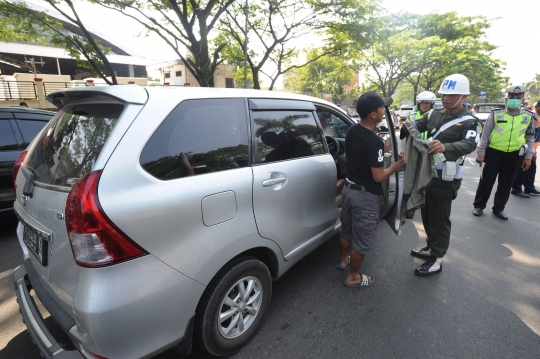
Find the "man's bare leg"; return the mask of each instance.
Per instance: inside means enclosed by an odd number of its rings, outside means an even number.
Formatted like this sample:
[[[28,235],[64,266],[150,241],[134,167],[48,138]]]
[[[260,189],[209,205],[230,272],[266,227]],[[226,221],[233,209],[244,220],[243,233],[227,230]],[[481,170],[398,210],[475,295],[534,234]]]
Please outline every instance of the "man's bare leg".
[[[341,267],[345,267],[349,262],[349,255],[350,241],[345,240],[344,238],[340,237],[340,250],[341,256],[339,264]]]
[[[356,284],[361,282],[362,278],[359,272],[364,258],[364,254],[359,253],[352,249],[351,251],[349,272],[346,279],[347,283],[352,284]],[[371,282],[374,280],[368,276],[369,282]]]

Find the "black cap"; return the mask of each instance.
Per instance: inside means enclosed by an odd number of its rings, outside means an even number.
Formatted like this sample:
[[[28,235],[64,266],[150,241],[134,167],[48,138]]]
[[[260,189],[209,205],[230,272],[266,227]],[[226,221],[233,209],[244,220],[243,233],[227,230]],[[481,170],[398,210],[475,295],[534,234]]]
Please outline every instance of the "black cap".
[[[371,91],[363,94],[358,98],[356,106],[357,112],[360,118],[366,118],[371,112],[376,111],[379,107],[388,106],[393,102],[392,98],[387,97],[383,98],[373,91]]]
[[[540,106],[540,100],[536,102],[535,105],[536,106]]]

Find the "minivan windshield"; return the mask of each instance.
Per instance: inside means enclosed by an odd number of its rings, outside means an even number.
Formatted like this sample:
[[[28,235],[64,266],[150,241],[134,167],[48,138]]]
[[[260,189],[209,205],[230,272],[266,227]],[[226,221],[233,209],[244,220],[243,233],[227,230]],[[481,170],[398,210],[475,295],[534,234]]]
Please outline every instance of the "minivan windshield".
[[[23,164],[34,172],[34,179],[42,183],[60,186],[71,186],[79,179],[91,171],[116,123],[124,108],[123,104],[91,104],[80,104],[64,107],[46,127],[34,141]]]

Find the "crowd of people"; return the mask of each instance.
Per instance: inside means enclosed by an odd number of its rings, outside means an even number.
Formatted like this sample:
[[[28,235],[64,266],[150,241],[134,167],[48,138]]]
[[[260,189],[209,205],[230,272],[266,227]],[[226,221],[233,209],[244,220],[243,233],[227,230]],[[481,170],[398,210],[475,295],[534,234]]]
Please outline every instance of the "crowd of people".
[[[416,210],[420,210],[422,222],[427,236],[425,246],[411,251],[411,255],[426,260],[413,273],[418,276],[427,277],[442,272],[442,260],[449,248],[451,233],[451,208],[460,188],[465,169],[465,156],[477,150],[476,161],[482,170],[474,201],[472,215],[482,216],[496,179],[498,183],[492,209],[494,217],[508,221],[508,215],[503,211],[511,194],[525,199],[540,193],[534,186],[536,170],[536,151],[540,138],[540,101],[535,102],[533,112],[525,104],[526,87],[517,85],[508,87],[506,91],[505,108],[493,110],[483,126],[475,115],[467,98],[470,94],[469,80],[461,74],[453,74],[444,79],[438,91],[442,98],[443,108],[433,109],[437,96],[429,90],[418,94],[415,109],[400,131],[399,159],[384,169],[383,154],[390,149],[389,139],[385,142],[374,131],[376,125],[382,121],[384,110],[390,103],[390,99],[382,98],[374,92],[363,93],[358,100],[356,108],[361,120],[348,129],[345,143],[347,175],[346,184],[343,190],[341,221],[339,270],[349,270],[343,284],[350,287],[367,287],[374,283],[373,277],[361,273],[360,269],[365,256],[371,252],[375,240],[378,220],[379,197],[382,193],[381,182],[397,171],[405,171],[402,219],[409,218]]]

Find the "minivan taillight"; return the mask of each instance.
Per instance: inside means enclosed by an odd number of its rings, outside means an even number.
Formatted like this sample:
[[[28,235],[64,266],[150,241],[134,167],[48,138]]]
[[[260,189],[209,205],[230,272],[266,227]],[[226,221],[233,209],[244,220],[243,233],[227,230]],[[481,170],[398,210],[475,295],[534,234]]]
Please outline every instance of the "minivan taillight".
[[[17,175],[22,163],[24,160],[27,154],[27,152],[25,149],[19,156],[15,163],[13,171],[13,181],[14,187],[16,190],[16,179]]]
[[[66,226],[75,260],[78,265],[84,267],[103,267],[145,255],[148,253],[140,247],[113,225],[103,212],[98,200],[97,187],[102,171],[94,171],[86,175],[75,184],[69,194],[66,203],[65,216]]]

